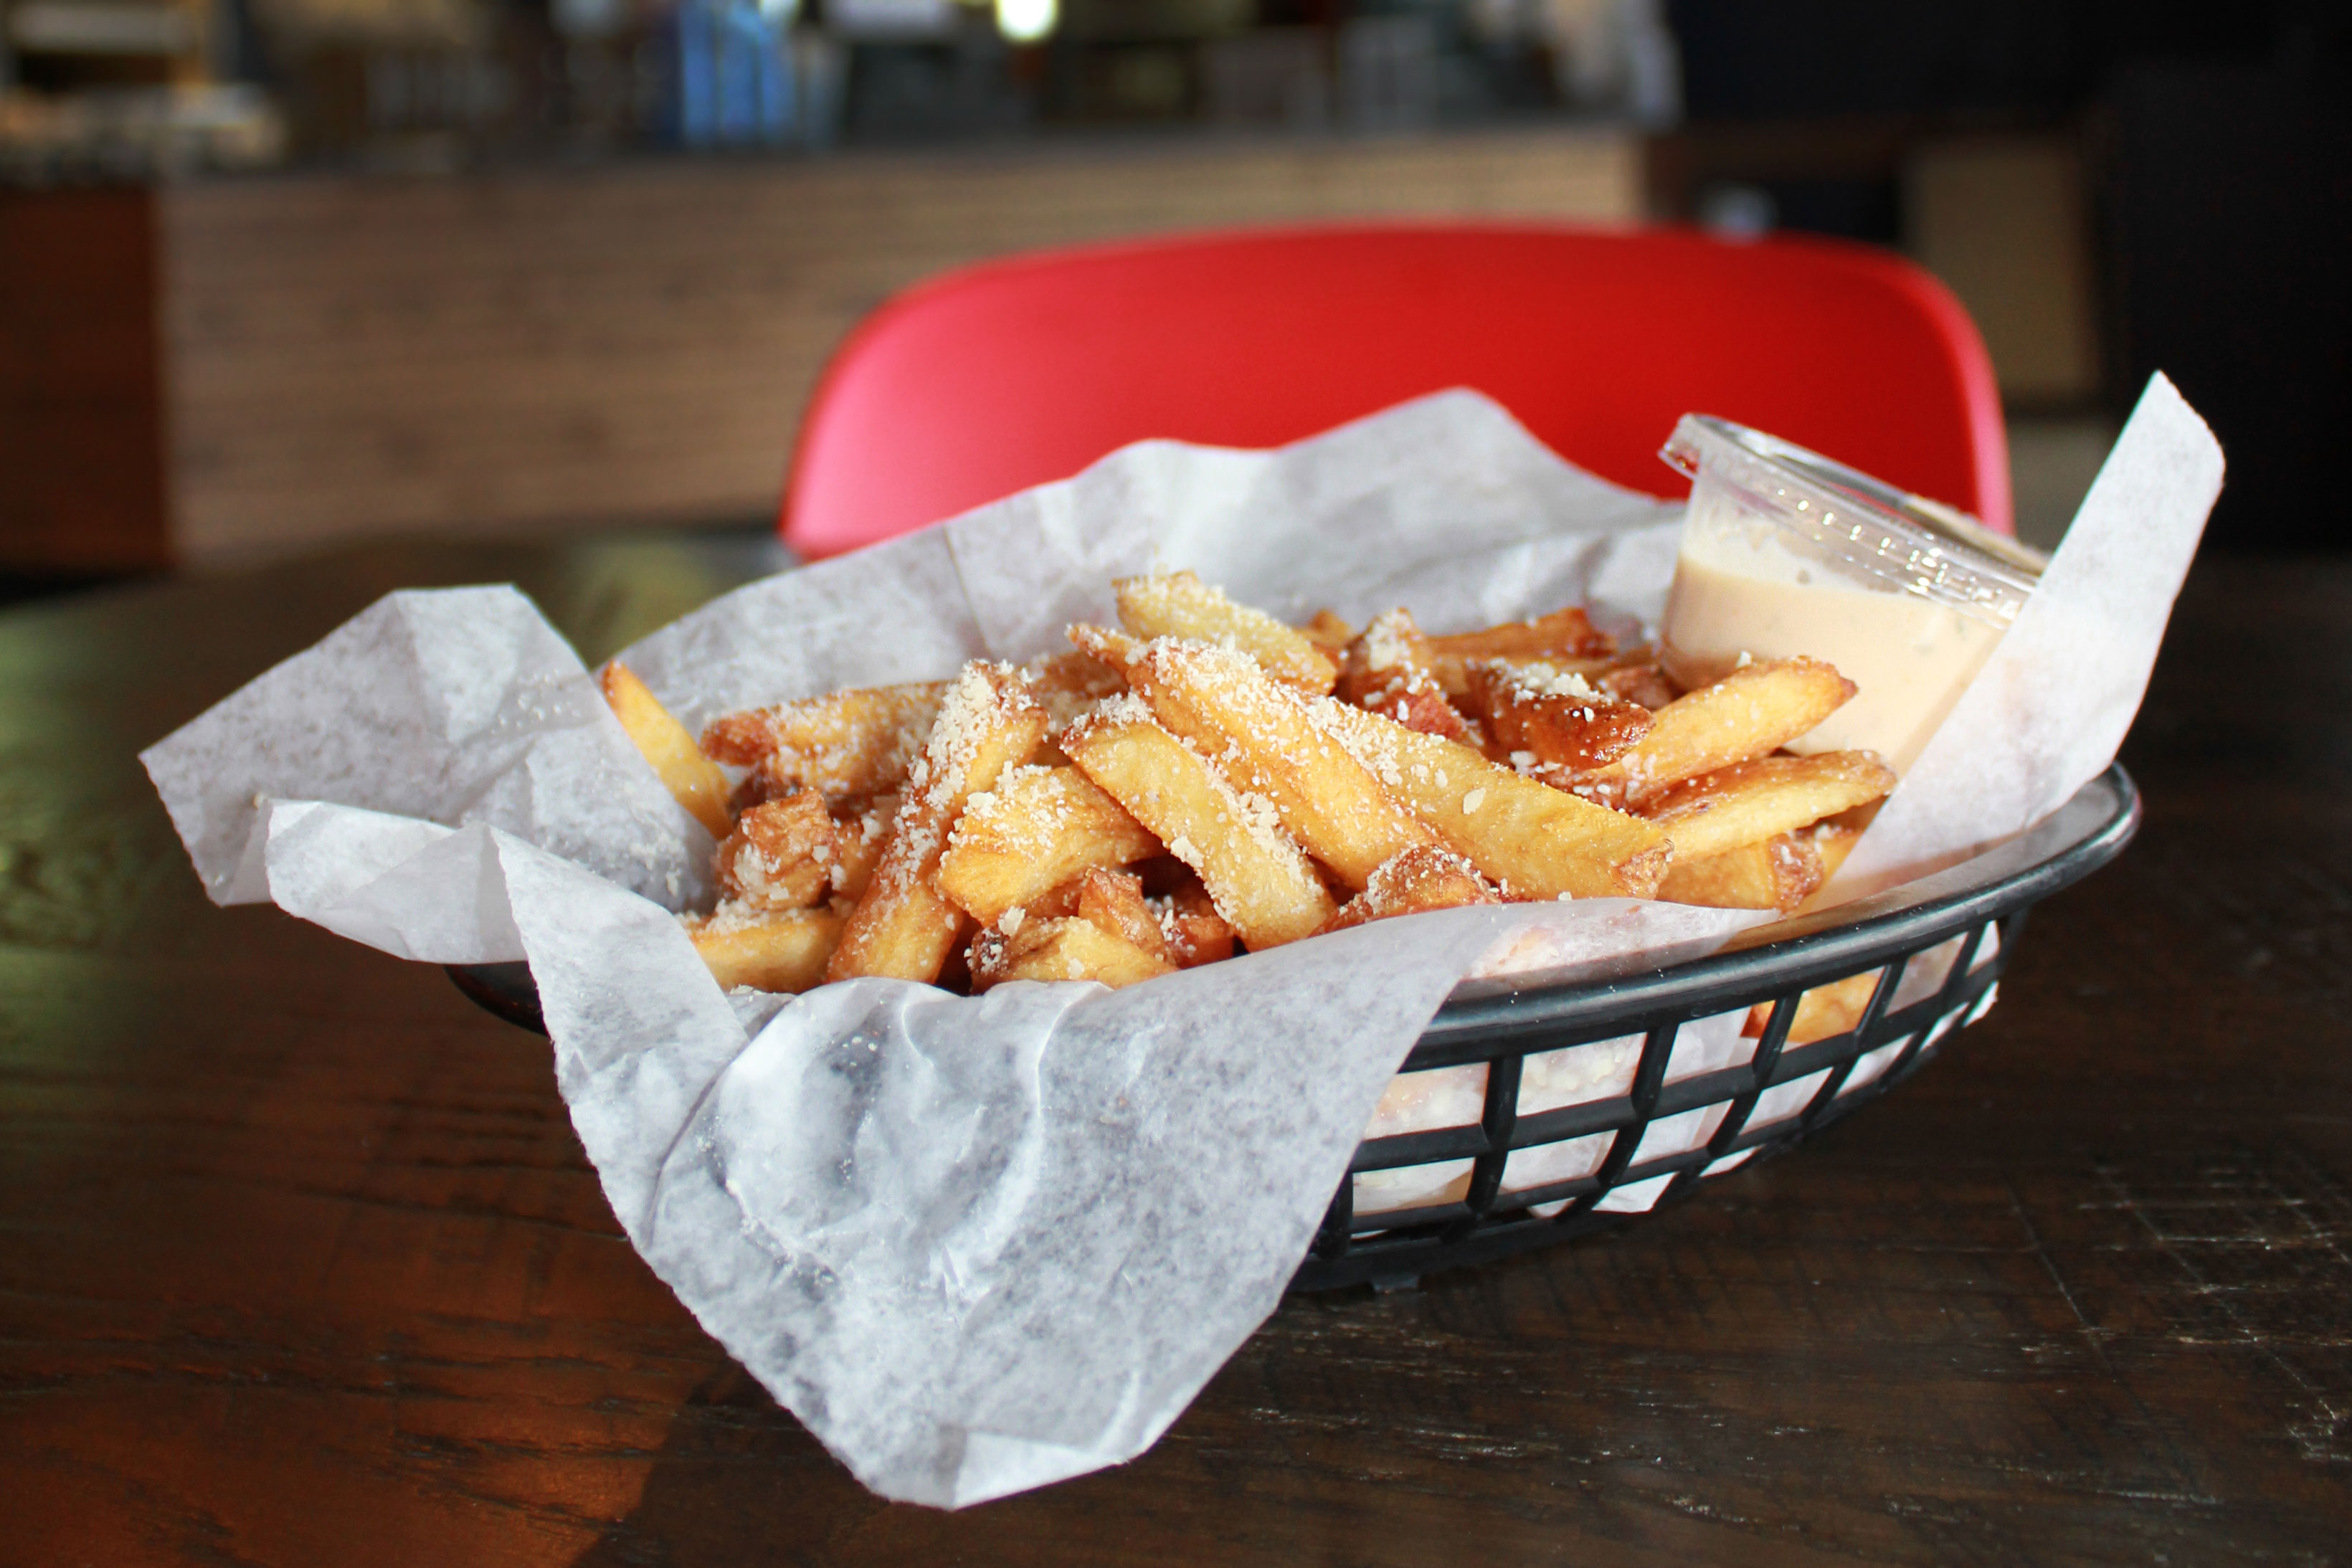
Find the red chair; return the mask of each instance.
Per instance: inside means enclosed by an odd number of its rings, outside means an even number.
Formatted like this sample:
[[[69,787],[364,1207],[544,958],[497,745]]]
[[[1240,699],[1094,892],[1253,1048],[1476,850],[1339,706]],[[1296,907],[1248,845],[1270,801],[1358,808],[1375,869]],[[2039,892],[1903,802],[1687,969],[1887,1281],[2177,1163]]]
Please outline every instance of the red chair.
[[[802,429],[782,510],[782,537],[804,559],[833,555],[947,517],[1033,485],[1067,476],[1122,444],[1152,436],[1246,448],[1279,445],[1421,393],[1465,385],[1491,394],[1559,454],[1608,478],[1654,494],[1681,493],[1655,453],[1682,413],[1708,412],[1771,432],[2011,530],[2004,427],[1990,366],[1976,329],[1948,291],[1906,260],[1858,246],[1796,237],[1735,244],[1682,231],[1611,233],[1524,225],[1347,227],[1202,235],[1044,252],[955,271],[898,294],[859,325],[829,363]]]

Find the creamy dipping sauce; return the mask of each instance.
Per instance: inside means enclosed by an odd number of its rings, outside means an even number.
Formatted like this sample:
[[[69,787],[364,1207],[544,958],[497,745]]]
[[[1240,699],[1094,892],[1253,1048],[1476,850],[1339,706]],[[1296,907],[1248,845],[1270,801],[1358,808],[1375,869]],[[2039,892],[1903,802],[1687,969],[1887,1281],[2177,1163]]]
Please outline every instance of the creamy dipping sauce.
[[[1802,754],[1866,748],[1880,754],[1899,774],[1909,768],[1996,645],[2004,629],[1896,587],[1874,587],[1831,561],[1810,559],[1784,547],[1775,526],[1755,517],[1701,517],[1696,504],[1677,559],[1664,622],[1664,660],[1670,675],[1687,687],[1712,683],[1748,656],[1759,662],[1801,654],[1829,663],[1858,687],[1854,697],[1787,749]]]

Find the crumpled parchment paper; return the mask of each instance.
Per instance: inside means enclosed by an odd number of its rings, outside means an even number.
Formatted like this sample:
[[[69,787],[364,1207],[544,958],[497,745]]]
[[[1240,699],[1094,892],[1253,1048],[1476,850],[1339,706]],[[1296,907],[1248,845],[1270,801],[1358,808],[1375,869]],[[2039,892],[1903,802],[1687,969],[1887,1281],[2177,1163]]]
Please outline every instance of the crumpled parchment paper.
[[[2140,706],[2166,622],[2222,483],[2224,459],[2219,443],[2168,379],[2153,377],[2026,606],[1847,860],[1833,887],[1838,897],[1860,896],[1958,862],[2033,825],[2112,762]]]
[[[957,1508],[1125,1460],[1149,1447],[1278,1301],[1394,1069],[1453,986],[1485,965],[1559,971],[1696,956],[1761,915],[1619,900],[1460,910],[1377,924],[1112,992],[1092,985],[1011,985],[971,999],[902,982],[864,979],[790,998],[719,991],[670,914],[708,900],[709,835],[671,801],[605,709],[580,661],[517,592],[492,588],[394,594],[142,755],[215,901],[270,901],[395,956],[438,963],[530,960],[575,1127],[630,1239],[698,1319],[868,1486],[887,1497]],[[1433,631],[1491,623],[1582,601],[1626,632],[1657,618],[1670,576],[1681,508],[1608,485],[1558,459],[1486,398],[1458,392],[1423,399],[1272,454],[1151,443],[919,535],[743,587],[622,654],[690,728],[720,713],[853,685],[943,677],[971,656],[1021,658],[1056,649],[1069,620],[1111,618],[1111,577],[1188,566],[1244,601],[1298,620],[1327,604],[1355,621],[1405,603]],[[2160,636],[2179,567],[2141,571],[2110,593],[2111,562],[2139,549],[2184,565],[2211,497],[2183,498],[2180,454],[2211,439],[2166,387],[2136,419],[2090,507],[2005,648],[2085,598],[2116,651],[2092,702],[2118,739]],[[2068,681],[2019,685],[2031,782],[1983,800],[1937,782],[1903,854],[1980,844],[2023,825],[2105,765],[2104,730],[2050,761],[2046,737],[2084,735]]]

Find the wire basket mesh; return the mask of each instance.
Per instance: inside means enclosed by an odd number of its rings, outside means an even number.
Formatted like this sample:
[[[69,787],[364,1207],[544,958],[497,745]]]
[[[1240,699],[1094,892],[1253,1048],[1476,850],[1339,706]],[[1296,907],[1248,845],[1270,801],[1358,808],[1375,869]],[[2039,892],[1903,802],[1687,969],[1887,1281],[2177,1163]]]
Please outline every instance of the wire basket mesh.
[[[1725,953],[1668,968],[1565,986],[1486,982],[1458,989],[1409,1054],[1293,1282],[1297,1290],[1396,1282],[1592,1231],[1687,1194],[1706,1178],[1785,1147],[1886,1091],[1934,1056],[1952,1033],[1989,1009],[2033,904],[2110,861],[2137,831],[2140,804],[2127,774],[2111,768],[2033,831],[1951,870],[1818,915],[1761,928]]]
[[[1392,1081],[1292,1285],[1312,1291],[1367,1282],[1384,1287],[1589,1232],[1686,1195],[1706,1178],[1788,1146],[1900,1082],[1990,1006],[2033,904],[2111,861],[2137,830],[2138,793],[2119,766],[2098,777],[2034,831],[1950,870],[1819,915],[1759,928],[1721,954],[1665,968],[1546,982],[1540,976],[1465,983],[1438,1012]],[[524,964],[453,967],[457,986],[489,1011],[543,1033],[537,993]]]

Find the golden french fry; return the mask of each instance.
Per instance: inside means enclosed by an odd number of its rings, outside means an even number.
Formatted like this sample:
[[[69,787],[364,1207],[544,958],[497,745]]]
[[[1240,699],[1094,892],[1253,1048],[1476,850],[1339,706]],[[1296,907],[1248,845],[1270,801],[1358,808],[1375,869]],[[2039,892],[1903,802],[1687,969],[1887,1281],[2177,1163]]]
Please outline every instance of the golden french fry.
[[[1810,831],[1782,834],[1713,854],[1685,859],[1679,853],[1659,886],[1658,896],[1666,901],[1720,908],[1794,910],[1825,881],[1823,860]]]
[[[1574,783],[1574,791],[1599,800],[1639,804],[1681,780],[1768,754],[1813,728],[1852,696],[1856,688],[1832,667],[1814,659],[1798,657],[1744,666],[1709,686],[1694,691],[1658,709],[1649,733],[1613,761]]]
[[[1071,764],[1066,755],[1061,751],[1050,730],[1016,766],[1023,768],[1034,768],[1049,769],[1068,768]]]
[[[1066,628],[1066,634],[1081,655],[1091,659],[1118,674],[1123,683],[1127,681],[1129,669],[1140,655],[1145,642],[1122,632],[1089,623],[1074,623]]]
[[[1682,695],[1654,659],[1629,663],[1614,664],[1588,677],[1595,686],[1622,700],[1633,702],[1653,711],[1663,708]]]
[[[1114,989],[1173,972],[1174,964],[1146,952],[1122,937],[1085,918],[1073,916],[1024,922],[1014,932],[983,931],[971,945],[971,964],[975,991],[1012,980],[1056,981],[1094,980]]]
[[[1654,895],[1672,853],[1665,833],[1648,823],[1499,768],[1465,746],[1415,732],[1385,718],[1335,701],[1316,704],[1316,717],[1452,848],[1514,900]]]
[[[1477,664],[1497,662],[1493,656],[1437,654],[1433,648],[1433,673],[1454,701],[1463,706],[1465,713],[1475,713],[1476,695],[1470,670]],[[1587,656],[1555,653],[1544,655],[1518,655],[1498,660],[1508,664],[1538,664],[1556,673],[1576,674],[1597,686],[1610,673],[1619,667],[1617,660],[1610,656]]]
[[[1376,706],[1364,698],[1394,680],[1428,676],[1432,664],[1431,643],[1408,610],[1399,607],[1373,618],[1341,651],[1339,681],[1336,693],[1341,699],[1369,708]]]
[[[1815,826],[1808,835],[1822,867],[1822,875],[1824,883],[1834,877],[1863,833],[1864,827],[1843,821],[1825,821]]]
[[[885,848],[902,798],[893,791],[844,807],[836,818],[835,851],[837,859],[833,879],[833,893],[839,898],[853,902],[864,894]]]
[[[820,794],[805,789],[784,800],[748,807],[719,848],[715,863],[722,900],[737,901],[758,910],[777,911],[809,907],[820,902],[830,890],[840,862],[837,830]]]
[[[1076,880],[1076,914],[1083,919],[1124,940],[1171,968],[1179,967],[1164,925],[1142,893],[1140,879],[1133,873],[1097,867],[1087,871]]]
[[[699,786],[722,824],[719,914],[686,925],[721,980],[791,988],[871,974],[982,988],[1012,979],[1093,979],[1120,985],[1376,918],[1505,899],[1629,896],[1786,912],[1804,906],[1835,872],[1895,779],[1870,753],[1774,756],[1851,696],[1853,687],[1826,664],[1801,657],[1737,669],[1712,686],[1679,695],[1649,647],[1619,652],[1579,608],[1512,625],[1432,639],[1399,609],[1358,631],[1331,610],[1291,628],[1181,571],[1115,583],[1122,629],[1072,625],[1073,651],[1014,668],[974,663],[950,683],[850,691],[719,718],[696,745],[622,667],[604,672],[606,691],[647,756],[707,770]],[[1798,1043],[1853,1027],[1874,978],[1864,975],[1807,992],[1794,1020]],[[734,821],[716,761],[751,769],[737,797],[758,802]]]
[[[782,798],[801,788],[815,789],[834,803],[897,789],[929,733],[947,687],[940,682],[848,690],[717,718],[704,729],[701,744],[718,760],[753,768],[748,789],[757,799]]]
[[[1795,830],[1887,794],[1894,787],[1896,776],[1874,752],[1825,752],[1808,757],[1769,756],[1687,779],[1654,796],[1640,807],[1642,816],[1665,831],[1675,843],[1676,860],[1706,857]]]
[[[1807,914],[1832,899],[1828,888],[1864,831],[1872,815],[1885,803],[1881,800],[1813,825],[1795,835],[1811,846],[1821,865],[1820,886],[1791,913]]]
[[[1375,872],[1364,891],[1343,906],[1327,930],[1339,930],[1379,919],[1451,907],[1499,902],[1497,893],[1465,858],[1443,847],[1406,850]]]
[[[1319,610],[1309,622],[1297,629],[1302,635],[1336,657],[1357,634],[1353,627],[1343,618],[1328,608]]]
[[[1337,695],[1347,702],[1392,718],[1409,727],[1456,740],[1465,739],[1468,730],[1433,672],[1430,647],[1408,612],[1398,608],[1376,618],[1343,650]]]
[[[1383,789],[1379,779],[1316,722],[1307,698],[1271,679],[1250,659],[1233,650],[1198,642],[1160,639],[1146,644],[1128,668],[1129,680],[1162,724],[1212,758],[1237,787],[1269,800],[1290,835],[1351,889],[1361,889],[1374,870],[1403,849],[1436,844],[1438,837]]]
[[[1312,936],[1336,907],[1298,846],[1285,831],[1273,806],[1261,799],[1245,797],[1205,760],[1160,724],[1141,700],[1130,695],[1109,699],[1063,733],[1059,742],[1078,768],[1198,873],[1217,912],[1254,950]]]
[[[1160,842],[1121,806],[1074,768],[1022,768],[1008,771],[989,792],[971,798],[954,829],[939,867],[939,888],[985,926],[993,926],[1008,909],[1028,905],[1048,890],[1092,868],[1121,866],[1161,853]]]
[[[1430,637],[1429,647],[1433,671],[1449,694],[1458,696],[1467,691],[1466,664],[1477,659],[1594,659],[1603,661],[1617,651],[1614,639],[1594,628],[1583,609],[1570,606],[1532,621],[1501,625],[1465,633]]]
[[[1020,674],[1008,665],[969,663],[941,702],[931,733],[908,775],[905,799],[893,823],[887,843],[843,932],[827,972],[832,980],[880,975],[929,983],[937,978],[967,918],[936,886],[935,873],[951,831],[971,796],[991,789],[1002,773],[1027,755],[1046,730],[1047,715],[1028,697]]]
[[[1186,868],[1186,880],[1167,894],[1167,906],[1163,923],[1172,956],[1180,967],[1192,967],[1201,964],[1223,960],[1233,956],[1235,934],[1232,925],[1220,915],[1197,877]]]
[[[1075,649],[1039,659],[1024,667],[1032,697],[1046,709],[1054,731],[1069,723],[1097,700],[1125,690],[1125,680],[1119,670],[1085,653]]]
[[[1804,1045],[1849,1031],[1857,1025],[1875,988],[1880,972],[1871,971],[1811,988],[1802,994],[1785,1044],[1791,1046]],[[1755,1004],[1742,1030],[1750,1038],[1761,1035],[1769,1019],[1772,1003]]]
[[[739,904],[727,904],[715,916],[682,916],[682,922],[696,948],[722,989],[744,987],[765,991],[796,993],[812,988],[825,980],[827,963],[839,938],[843,923],[831,910],[817,908],[760,912]]]
[[[598,681],[604,695],[626,734],[676,800],[716,838],[724,839],[732,829],[728,778],[637,676],[618,660],[606,663]]]
[[[1223,644],[1248,655],[1274,678],[1315,696],[1330,692],[1339,672],[1333,657],[1307,636],[1262,612],[1234,602],[1218,589],[1203,584],[1191,570],[1121,580],[1113,584],[1122,624],[1138,638],[1178,637]]]
[[[1010,911],[999,921],[999,926],[1031,919],[1049,920],[1075,916],[1078,912],[1078,898],[1081,878],[1074,877],[1035,896],[1028,904],[1013,906],[1021,912],[1016,916]]]
[[[1483,716],[1493,747],[1517,768],[1550,782],[1564,782],[1612,762],[1634,746],[1654,726],[1649,709],[1602,693],[1576,672],[1549,663],[1476,660],[1467,666],[1474,709]]]

